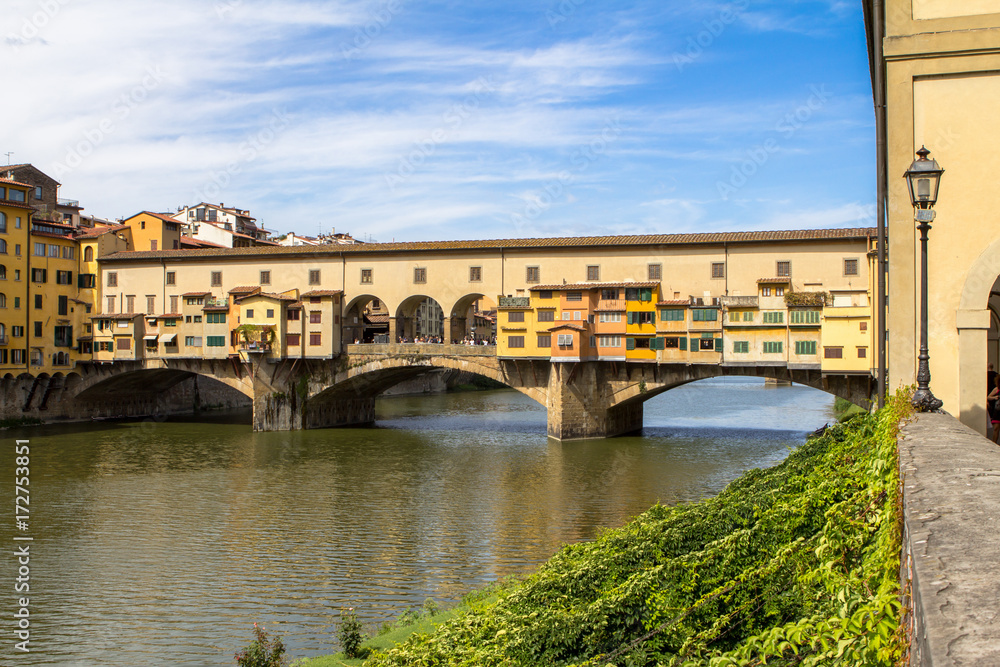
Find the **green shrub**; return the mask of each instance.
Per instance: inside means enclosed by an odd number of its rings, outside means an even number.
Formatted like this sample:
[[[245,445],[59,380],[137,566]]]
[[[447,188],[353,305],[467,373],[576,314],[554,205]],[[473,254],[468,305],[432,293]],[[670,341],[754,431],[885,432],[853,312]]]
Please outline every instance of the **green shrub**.
[[[281,639],[276,637],[273,641],[269,640],[263,627],[254,622],[254,640],[246,647],[235,654],[235,660],[240,667],[281,667],[284,663],[285,648]]]
[[[348,610],[341,612],[341,618],[339,632],[339,638],[342,651],[347,658],[354,658],[361,657],[359,649],[365,638],[362,632],[362,626],[355,613],[353,608],[348,608]]]
[[[899,484],[896,459],[896,428],[909,409],[907,396],[900,394],[878,415],[864,414],[811,439],[775,468],[749,471],[715,498],[671,508],[656,506],[621,529],[607,531],[596,541],[566,547],[523,582],[500,590],[495,602],[455,618],[369,658],[368,667],[409,666],[623,666],[718,667],[734,665],[891,666],[899,659],[906,641],[899,629]]]

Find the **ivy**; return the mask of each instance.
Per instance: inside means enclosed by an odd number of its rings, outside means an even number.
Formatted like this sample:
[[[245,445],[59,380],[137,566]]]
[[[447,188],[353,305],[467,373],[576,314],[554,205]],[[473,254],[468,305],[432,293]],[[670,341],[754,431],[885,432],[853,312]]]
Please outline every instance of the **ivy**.
[[[906,642],[899,623],[900,494],[896,458],[896,429],[909,410],[907,397],[900,393],[878,415],[862,415],[812,438],[774,469],[749,471],[712,500],[669,508],[657,505],[622,528],[605,532],[597,541],[567,546],[526,580],[503,588],[497,600],[371,657],[366,666],[489,666],[512,665],[715,667],[767,665],[843,666],[891,666],[900,661]]]

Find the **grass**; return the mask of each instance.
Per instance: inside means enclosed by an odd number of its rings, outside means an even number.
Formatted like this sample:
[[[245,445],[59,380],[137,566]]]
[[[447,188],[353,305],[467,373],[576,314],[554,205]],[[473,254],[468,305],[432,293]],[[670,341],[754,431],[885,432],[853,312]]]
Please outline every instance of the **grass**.
[[[417,616],[410,612],[405,613],[395,624],[383,626],[383,631],[361,643],[362,653],[365,657],[357,658],[346,658],[342,652],[311,658],[303,658],[293,662],[291,667],[361,667],[372,651],[389,649],[416,634],[428,634],[433,632],[438,625],[457,618],[471,611],[483,608],[496,601],[499,596],[499,590],[512,582],[498,582],[480,591],[466,595],[460,603],[454,607],[433,614],[427,613]]]
[[[865,409],[850,402],[843,398],[837,397],[834,406],[834,413],[839,422],[845,422],[859,414],[868,414]]]

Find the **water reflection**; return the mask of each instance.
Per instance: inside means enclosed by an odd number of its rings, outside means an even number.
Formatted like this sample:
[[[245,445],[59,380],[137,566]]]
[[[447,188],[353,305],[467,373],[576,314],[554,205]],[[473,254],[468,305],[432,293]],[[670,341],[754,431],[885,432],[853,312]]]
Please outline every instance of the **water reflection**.
[[[430,596],[446,601],[507,574],[527,572],[566,542],[592,538],[600,528],[619,525],[655,502],[691,501],[713,493],[747,468],[777,463],[808,432],[830,420],[831,397],[800,387],[770,389],[757,382],[717,380],[689,385],[647,402],[643,436],[563,444],[545,437],[545,410],[514,391],[381,400],[377,428],[259,434],[232,420],[48,427],[7,436],[30,437],[32,444],[32,572],[33,636],[39,643],[31,664],[183,665],[232,664],[232,653],[249,639],[252,621],[261,621],[282,635],[295,658],[330,651],[340,608],[357,606],[368,623],[390,618]],[[14,577],[12,558],[0,565],[8,582]],[[13,460],[4,460],[0,472],[9,480]],[[4,522],[0,536],[9,543],[11,526]]]

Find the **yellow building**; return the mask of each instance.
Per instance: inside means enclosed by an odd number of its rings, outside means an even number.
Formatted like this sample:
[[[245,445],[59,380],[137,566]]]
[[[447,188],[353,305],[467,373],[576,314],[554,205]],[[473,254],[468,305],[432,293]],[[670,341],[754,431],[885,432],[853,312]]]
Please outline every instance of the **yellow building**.
[[[66,372],[74,367],[79,357],[74,331],[80,333],[88,316],[84,300],[79,298],[78,274],[79,268],[78,244],[73,235],[74,229],[71,225],[42,220],[34,220],[31,225],[27,262],[28,268],[29,295],[27,302],[29,330],[28,356],[33,372]]]
[[[985,374],[988,361],[999,363],[1000,299],[1000,226],[995,225],[995,157],[1000,154],[1000,133],[995,131],[996,112],[1000,105],[1000,0],[886,0],[884,17],[873,16],[870,1],[867,8],[869,42],[875,54],[884,50],[884,59],[872,62],[875,82],[884,67],[884,87],[875,86],[878,102],[884,94],[888,145],[882,158],[887,175],[889,382],[889,390],[916,382],[919,330],[920,243],[904,174],[923,145],[945,170],[928,245],[930,387],[948,411],[979,432],[985,432],[987,422]]]
[[[28,324],[28,268],[27,257],[28,233],[32,208],[28,203],[31,186],[11,179],[0,178],[0,371],[16,375],[29,370],[27,351],[30,339]]]
[[[541,293],[545,298],[535,296],[498,296],[497,325],[497,355],[502,358],[549,358],[551,351],[550,329],[558,312],[558,298],[550,291]]]
[[[146,250],[151,251],[180,249],[181,229],[181,223],[166,214],[160,214],[147,211],[143,211],[121,221],[121,224],[130,227],[134,250]]]
[[[624,284],[611,286],[611,288],[625,298],[625,327],[626,361],[655,361],[657,357],[657,350],[661,349],[662,341],[656,337],[657,330],[656,319],[656,305],[659,300],[660,287],[659,283],[645,282],[632,285]]]

